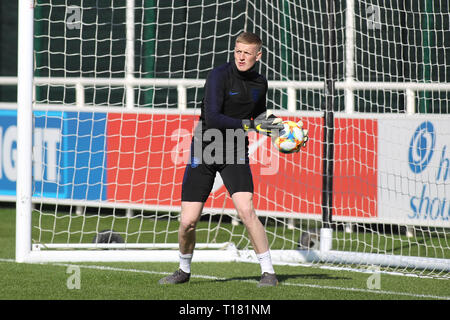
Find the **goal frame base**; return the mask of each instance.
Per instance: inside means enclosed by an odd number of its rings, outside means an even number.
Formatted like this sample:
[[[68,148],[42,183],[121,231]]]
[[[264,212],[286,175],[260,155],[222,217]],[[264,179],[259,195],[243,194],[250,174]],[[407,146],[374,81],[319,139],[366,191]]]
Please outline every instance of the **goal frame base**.
[[[338,265],[351,265],[380,266],[380,267],[428,270],[438,270],[450,272],[450,259],[392,255],[368,253],[337,251],[305,250],[300,249],[296,250],[270,250],[274,265],[292,265],[308,263],[318,263]],[[32,263],[77,262],[179,262],[179,251],[168,248],[164,250],[156,249],[110,249],[104,250],[100,249],[54,250],[47,250],[35,249],[22,256],[20,261],[16,259],[17,262]],[[200,249],[196,249],[193,258],[193,262],[245,262],[258,263],[254,250],[239,250],[232,244],[224,243],[222,244],[215,244],[215,248]]]

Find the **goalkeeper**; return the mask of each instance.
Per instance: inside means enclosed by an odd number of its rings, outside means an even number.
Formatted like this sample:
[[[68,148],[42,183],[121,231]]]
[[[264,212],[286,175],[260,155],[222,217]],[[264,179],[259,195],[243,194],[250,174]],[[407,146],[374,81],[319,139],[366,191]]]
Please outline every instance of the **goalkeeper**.
[[[180,268],[172,274],[160,280],[159,284],[175,284],[189,281],[191,272],[190,267],[195,245],[195,228],[214,183],[216,172],[220,174],[241,220],[247,229],[251,242],[261,266],[262,277],[258,286],[276,286],[278,282],[273,268],[265,229],[256,214],[253,205],[253,182],[248,155],[248,139],[245,133],[251,129],[267,135],[275,134],[275,130],[282,130],[281,119],[266,114],[266,97],[268,86],[266,78],[258,73],[255,66],[262,56],[262,42],[256,34],[244,32],[235,40],[234,61],[215,68],[209,73],[205,86],[205,95],[202,103],[200,121],[194,132],[193,142],[191,146],[191,161],[186,167],[182,187],[181,217],[178,236],[179,246]],[[214,149],[223,151],[223,155],[217,155],[212,159],[195,156],[202,155],[207,146],[218,141],[205,141],[204,136],[210,130],[224,132],[229,129],[243,133],[234,136],[243,139],[243,143],[235,142],[236,138],[224,141],[222,148]],[[231,153],[233,158],[223,156]]]

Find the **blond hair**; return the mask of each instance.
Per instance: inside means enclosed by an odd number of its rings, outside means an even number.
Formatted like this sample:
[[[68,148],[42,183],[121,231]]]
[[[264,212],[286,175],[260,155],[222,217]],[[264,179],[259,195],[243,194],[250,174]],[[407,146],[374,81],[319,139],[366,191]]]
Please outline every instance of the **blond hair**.
[[[248,32],[243,32],[237,37],[236,42],[237,43],[250,44],[254,44],[258,46],[258,51],[260,51],[262,47],[263,44],[262,41],[258,35],[254,33]]]

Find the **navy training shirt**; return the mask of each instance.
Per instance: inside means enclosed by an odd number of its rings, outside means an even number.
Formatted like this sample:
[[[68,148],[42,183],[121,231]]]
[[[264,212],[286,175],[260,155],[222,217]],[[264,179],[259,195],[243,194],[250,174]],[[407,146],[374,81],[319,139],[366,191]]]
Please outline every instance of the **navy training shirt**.
[[[244,133],[242,126],[242,119],[254,119],[260,114],[266,111],[266,98],[268,87],[267,79],[256,71],[254,65],[250,70],[243,72],[239,71],[233,61],[214,68],[208,75],[205,85],[205,91],[203,100],[201,106],[200,122],[195,131],[194,137],[199,138],[200,133],[202,136],[202,150],[216,139],[215,138],[207,139],[205,133],[209,129],[217,129],[222,132],[223,142],[223,155],[231,153],[234,154],[232,161],[244,159],[248,162],[248,138]],[[233,130],[234,134],[239,133],[232,139],[228,137],[226,131]],[[223,161],[228,163],[229,161],[224,156]],[[242,138],[246,140],[238,140]]]
[[[202,102],[200,120],[202,121],[204,129],[214,128],[222,130],[225,129],[237,129],[242,128],[242,119],[251,119],[266,111],[266,97],[268,86],[266,78],[255,71],[256,67],[254,65],[250,70],[243,72],[239,71],[233,61],[215,68],[210,72],[206,80],[204,98]]]

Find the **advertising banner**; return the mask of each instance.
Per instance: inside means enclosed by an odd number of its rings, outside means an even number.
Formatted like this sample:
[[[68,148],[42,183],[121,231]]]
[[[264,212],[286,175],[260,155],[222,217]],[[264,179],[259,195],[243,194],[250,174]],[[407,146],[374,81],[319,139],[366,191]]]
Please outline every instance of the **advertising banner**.
[[[383,119],[378,121],[379,129],[379,146],[378,155],[379,163],[378,186],[378,200],[380,219],[389,223],[446,227],[450,227],[450,120],[437,119],[399,119],[391,120]]]
[[[190,149],[193,130],[198,122],[198,115],[189,114],[78,112],[34,111],[33,170],[33,196],[49,199],[81,200],[99,204],[106,203],[136,204],[153,208],[160,206],[177,209],[181,204],[181,188],[185,167],[190,164]],[[333,194],[333,219],[346,221],[450,227],[450,124],[444,119],[364,119],[339,117],[335,119]],[[322,211],[323,123],[321,117],[301,117],[304,127],[308,129],[310,138],[305,149],[293,154],[282,154],[276,150],[267,136],[249,132],[249,157],[253,175],[255,208],[261,212],[320,219]],[[0,196],[14,196],[16,177],[17,113],[11,110],[0,110]],[[219,174],[204,208],[218,211],[233,210],[234,206]],[[290,116],[283,119],[297,121],[298,117]]]
[[[84,200],[106,200],[106,140],[105,135],[106,113],[39,111],[34,111],[33,154],[33,166],[32,170],[33,178],[33,197]],[[15,195],[17,170],[16,166],[17,152],[17,112],[12,110],[0,110],[0,195]]]

